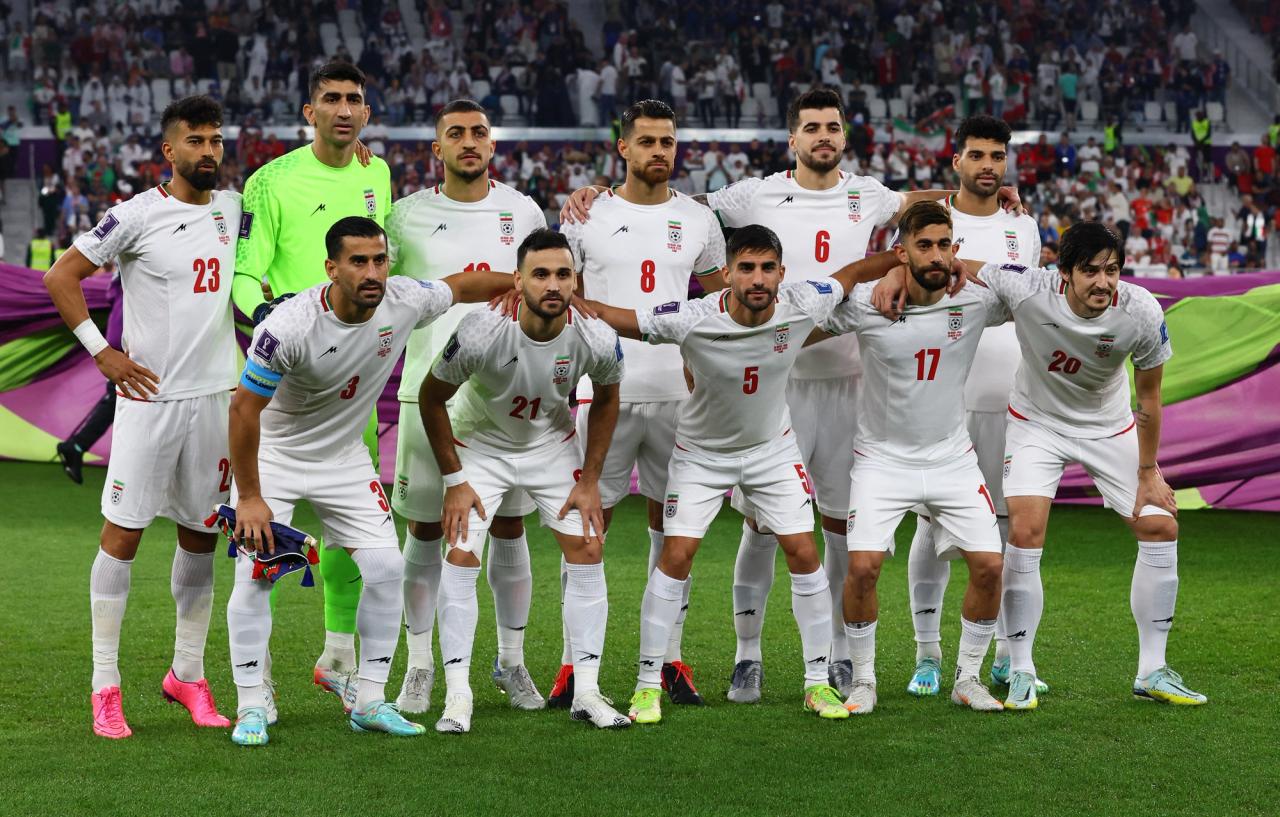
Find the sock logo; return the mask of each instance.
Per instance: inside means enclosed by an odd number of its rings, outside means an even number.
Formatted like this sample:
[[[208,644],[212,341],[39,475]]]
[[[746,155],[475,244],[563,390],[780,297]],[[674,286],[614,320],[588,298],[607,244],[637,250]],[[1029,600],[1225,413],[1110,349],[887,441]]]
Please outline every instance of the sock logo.
[[[234,665],[238,668],[254,668],[258,666],[258,660],[253,660],[240,664]]]
[[[459,664],[463,662],[463,658],[453,658],[443,662],[446,666],[455,664]]]
[[[1164,619],[1160,619],[1152,620],[1154,624],[1155,623],[1165,623],[1172,624],[1174,620],[1174,616],[1169,617]]]
[[[815,664],[820,663],[827,663],[827,655],[822,655],[808,661],[807,663]]]
[[[917,613],[914,614],[918,615],[933,614],[937,613],[937,608],[926,608],[915,612]]]
[[[651,660],[640,660],[639,662],[641,666],[651,667],[655,666],[655,662]]]
[[[580,655],[578,660],[583,662],[588,661],[596,661],[600,660],[600,654],[584,653]]]
[[[1022,630],[1015,633],[1008,634],[1008,639],[1019,639],[1024,638],[1028,635],[1026,630]]]
[[[758,613],[755,608],[745,610],[736,612],[734,616],[754,616]]]
[[[379,663],[390,664],[391,660],[391,656],[387,656],[368,660],[370,664],[371,663]]]

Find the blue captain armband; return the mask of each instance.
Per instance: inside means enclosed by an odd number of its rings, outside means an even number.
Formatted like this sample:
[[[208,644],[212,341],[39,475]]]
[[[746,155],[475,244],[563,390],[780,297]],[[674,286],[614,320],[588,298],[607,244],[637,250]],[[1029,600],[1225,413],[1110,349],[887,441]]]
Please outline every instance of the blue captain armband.
[[[280,382],[282,375],[260,365],[252,359],[248,359],[240,380],[239,385],[249,391],[262,397],[271,398],[274,394]]]

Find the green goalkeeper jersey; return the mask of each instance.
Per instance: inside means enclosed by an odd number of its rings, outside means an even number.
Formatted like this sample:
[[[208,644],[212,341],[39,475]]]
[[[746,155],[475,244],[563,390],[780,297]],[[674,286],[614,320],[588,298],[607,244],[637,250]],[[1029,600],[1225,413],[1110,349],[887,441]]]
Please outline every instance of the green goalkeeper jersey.
[[[336,221],[347,216],[366,216],[383,225],[391,206],[390,170],[381,158],[373,157],[367,167],[354,158],[346,167],[334,168],[319,161],[308,143],[264,165],[247,180],[243,195],[243,212],[240,225],[232,297],[237,308],[247,316],[263,301],[261,282],[265,277],[274,295],[298,292],[325,281],[325,234]]]

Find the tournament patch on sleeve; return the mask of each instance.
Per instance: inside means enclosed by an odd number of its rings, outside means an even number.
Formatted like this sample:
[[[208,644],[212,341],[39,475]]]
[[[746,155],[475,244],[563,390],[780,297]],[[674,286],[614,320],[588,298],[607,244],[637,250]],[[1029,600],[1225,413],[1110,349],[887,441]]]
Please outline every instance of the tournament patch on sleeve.
[[[105,240],[110,234],[120,223],[114,214],[109,212],[93,230],[92,232],[95,238],[101,241]]]
[[[442,359],[445,361],[451,361],[456,355],[460,348],[460,343],[456,331],[451,336],[445,348],[442,353]]]
[[[249,212],[243,212],[241,216],[238,235],[240,239],[248,239],[251,233],[253,218],[253,213]]]
[[[807,282],[815,288],[820,294],[827,295],[831,294],[833,291],[831,286],[829,283],[822,281],[807,280]]]
[[[672,301],[659,305],[653,309],[653,315],[663,315],[674,314],[679,312],[681,305],[679,301]]]
[[[615,347],[614,351],[616,360],[619,361],[623,360],[624,355],[619,338],[615,340]]]
[[[420,287],[427,289],[436,289],[434,282],[426,280],[417,279],[417,282]]]
[[[1000,269],[1020,274],[1024,274],[1029,269],[1025,266],[1016,264],[1000,264]]]
[[[1159,328],[1160,336],[1162,344],[1170,342],[1167,328],[1167,322],[1162,321]]]
[[[263,330],[259,336],[254,348],[254,354],[265,362],[270,363],[280,344],[279,340],[267,330]]]

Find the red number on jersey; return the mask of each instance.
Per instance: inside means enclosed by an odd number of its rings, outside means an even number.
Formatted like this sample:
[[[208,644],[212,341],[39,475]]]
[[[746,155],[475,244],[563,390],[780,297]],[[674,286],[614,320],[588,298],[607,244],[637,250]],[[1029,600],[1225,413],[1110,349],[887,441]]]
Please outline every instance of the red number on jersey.
[[[353,376],[347,383],[345,388],[338,394],[341,399],[351,399],[356,394],[357,388],[360,378],[359,376]]]
[[[219,492],[228,492],[231,486],[231,470],[229,461],[226,457],[219,460],[217,467],[221,475]]]
[[[369,485],[371,492],[376,495],[379,509],[383,512],[390,512],[390,507],[382,487],[378,480],[374,480]]]
[[[644,260],[641,265],[641,270],[640,285],[642,292],[649,293],[653,292],[656,287],[656,265],[654,261],[650,260]]]
[[[540,406],[540,398],[535,398],[530,400],[522,396],[518,396],[513,399],[513,410],[509,412],[509,416],[519,419],[535,420]],[[529,410],[527,418],[524,414],[526,407]]]
[[[756,392],[759,384],[758,366],[745,367],[742,390],[744,394],[752,394]]]
[[[198,258],[193,261],[193,271],[196,275],[193,292],[198,293],[217,292],[220,285],[220,262],[217,257],[206,259]]]
[[[1053,372],[1061,372],[1067,375],[1073,375],[1079,371],[1082,365],[1079,359],[1069,356],[1066,352],[1056,349],[1053,353],[1053,358],[1048,367],[1048,371]]]
[[[803,485],[806,494],[812,494],[812,488],[810,480],[804,468],[803,464],[795,462],[794,467]]]
[[[465,267],[463,271],[467,272],[478,271],[491,271],[490,265],[486,262],[472,262]]]
[[[830,233],[825,230],[820,230],[816,232],[815,241],[815,259],[819,262],[827,262],[830,256]]]
[[[986,485],[982,483],[979,487],[978,491],[984,498],[993,514],[996,512],[994,506],[991,496]]]
[[[930,348],[921,350],[914,355],[917,363],[917,381],[930,380],[934,380],[937,372],[941,350],[937,348]],[[928,365],[926,368],[926,359],[928,359]]]

